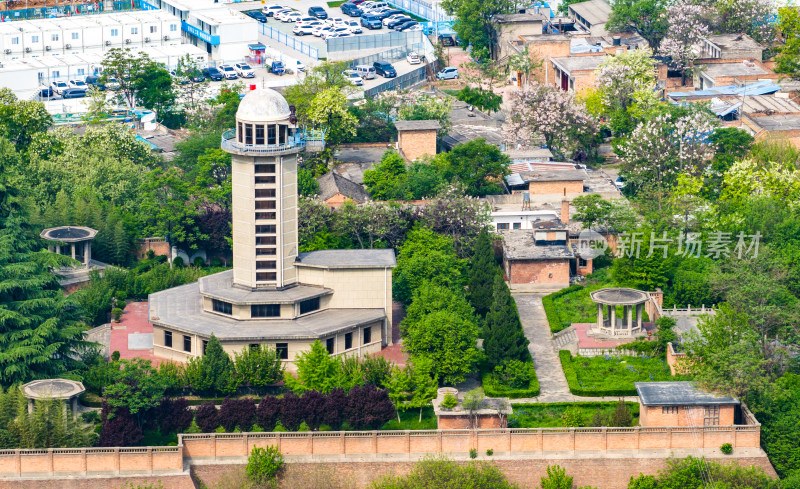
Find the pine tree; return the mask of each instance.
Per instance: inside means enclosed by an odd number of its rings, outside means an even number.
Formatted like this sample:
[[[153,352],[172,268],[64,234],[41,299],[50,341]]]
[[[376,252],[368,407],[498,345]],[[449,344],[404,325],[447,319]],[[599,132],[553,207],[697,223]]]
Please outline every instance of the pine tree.
[[[202,357],[191,359],[187,365],[185,373],[189,383],[194,390],[199,392],[219,394],[229,394],[235,392],[238,387],[238,380],[234,374],[234,365],[228,354],[223,350],[218,339],[212,333]]]
[[[494,279],[492,307],[486,317],[484,329],[484,341],[483,346],[488,360],[492,368],[503,363],[508,360],[516,360],[527,361],[531,359],[528,349],[529,342],[523,332],[516,306],[508,288],[501,276],[497,274]]]
[[[473,256],[469,279],[467,295],[468,300],[475,310],[475,313],[483,319],[488,313],[493,301],[493,292],[494,278],[498,273],[498,268],[494,260],[494,252],[491,245],[491,239],[485,228],[480,233],[477,239]]]
[[[62,262],[52,253],[37,253],[38,247],[17,199],[17,192],[7,181],[17,158],[12,145],[6,140],[0,138],[0,384],[5,386],[38,378],[56,377],[64,372],[76,369],[80,364],[75,353],[87,345],[82,338],[84,328],[79,321],[79,311],[62,293],[56,277],[48,269]]]

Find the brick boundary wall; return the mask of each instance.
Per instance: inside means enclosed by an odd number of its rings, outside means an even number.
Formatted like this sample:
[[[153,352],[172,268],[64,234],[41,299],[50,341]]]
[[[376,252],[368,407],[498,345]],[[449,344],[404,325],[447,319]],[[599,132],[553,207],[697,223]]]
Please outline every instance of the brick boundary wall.
[[[730,443],[736,448],[760,449],[760,425],[747,413],[748,425],[701,427],[560,428],[343,432],[237,433],[180,434],[177,447],[89,448],[26,450],[0,450],[0,479],[41,478],[131,475],[176,474],[183,472],[185,464],[242,463],[254,446],[276,445],[289,461],[324,461],[328,459],[361,461],[400,457],[404,460],[418,459],[430,454],[464,454],[474,447],[480,454],[491,448],[497,455],[510,454],[537,457],[556,452],[576,454],[604,452],[609,455],[626,450],[690,450],[717,449],[724,443]]]

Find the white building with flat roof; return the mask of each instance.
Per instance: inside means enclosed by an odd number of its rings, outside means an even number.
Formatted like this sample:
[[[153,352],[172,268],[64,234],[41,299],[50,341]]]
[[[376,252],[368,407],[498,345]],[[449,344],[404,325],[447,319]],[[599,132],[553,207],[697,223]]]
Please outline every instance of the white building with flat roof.
[[[89,16],[9,22],[0,24],[0,61],[24,58],[32,58],[82,53],[88,51],[98,51],[102,52],[115,48],[138,48],[155,45],[177,45],[181,43],[180,21],[173,16],[161,11],[155,10],[126,13],[112,13]]]
[[[218,61],[235,62],[244,59],[249,53],[247,45],[257,42],[260,28],[259,22],[236,10],[224,6],[211,0],[142,0],[142,6],[146,9],[158,9],[180,19],[181,30],[183,38],[186,42],[205,50],[213,60]]]

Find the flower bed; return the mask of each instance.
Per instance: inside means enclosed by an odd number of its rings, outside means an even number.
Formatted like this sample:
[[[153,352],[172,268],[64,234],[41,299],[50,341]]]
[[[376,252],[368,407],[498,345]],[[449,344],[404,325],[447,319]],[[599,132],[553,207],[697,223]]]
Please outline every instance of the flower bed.
[[[570,351],[563,350],[558,353],[570,388],[570,392],[576,395],[601,397],[608,396],[632,396],[637,394],[633,382],[650,381],[663,381],[676,380],[671,375],[669,367],[662,358],[645,356],[639,357],[624,356],[572,357]]]

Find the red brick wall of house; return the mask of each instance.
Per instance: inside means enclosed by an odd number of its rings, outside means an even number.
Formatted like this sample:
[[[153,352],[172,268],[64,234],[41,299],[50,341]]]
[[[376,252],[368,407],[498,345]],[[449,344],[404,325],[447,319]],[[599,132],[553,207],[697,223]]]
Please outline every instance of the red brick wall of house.
[[[506,269],[509,280],[511,284],[548,284],[569,283],[569,261],[565,259],[563,260],[515,260],[510,262],[506,262]]]

